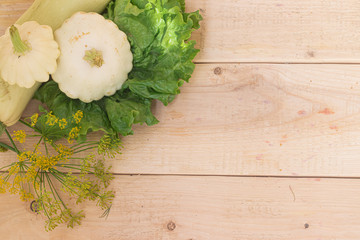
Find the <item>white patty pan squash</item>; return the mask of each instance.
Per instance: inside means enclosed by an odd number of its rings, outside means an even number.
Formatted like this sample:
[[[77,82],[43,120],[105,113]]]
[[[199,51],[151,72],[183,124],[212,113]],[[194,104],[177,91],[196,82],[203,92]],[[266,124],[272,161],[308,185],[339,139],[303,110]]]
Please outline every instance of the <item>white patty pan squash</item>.
[[[131,70],[133,57],[127,37],[113,22],[96,13],[90,13],[78,12],[64,22],[62,26],[54,32],[55,38],[60,47],[61,54],[58,60],[58,66],[56,71],[52,76],[53,80],[59,84],[59,88],[70,98],[77,99],[87,103],[96,100],[98,100],[105,96],[110,96],[120,89],[123,83],[127,80],[128,74]]]
[[[34,86],[36,82],[45,82],[49,80],[49,75],[55,72],[57,65],[56,61],[60,54],[59,48],[57,43],[54,39],[52,28],[46,25],[41,25],[34,21],[29,21],[20,25],[16,24],[8,28],[3,36],[0,37],[0,76],[2,80],[11,85],[15,84],[21,87],[30,88]]]
[[[20,25],[28,21],[35,21],[42,25],[49,25],[54,31],[68,18],[78,11],[97,12],[103,12],[110,0],[35,0],[28,10],[15,22]],[[40,86],[42,82],[36,82],[32,88],[24,88],[17,85],[10,85],[0,78],[0,136],[5,129],[5,128],[16,123],[21,116],[23,112],[33,95]]]

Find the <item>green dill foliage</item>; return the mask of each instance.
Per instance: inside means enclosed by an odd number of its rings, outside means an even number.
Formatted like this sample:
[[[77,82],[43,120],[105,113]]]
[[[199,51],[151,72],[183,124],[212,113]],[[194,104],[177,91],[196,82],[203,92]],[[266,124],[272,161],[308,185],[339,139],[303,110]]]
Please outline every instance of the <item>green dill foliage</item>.
[[[71,228],[80,224],[85,215],[82,211],[74,211],[63,199],[63,195],[68,195],[75,199],[76,204],[89,200],[94,201],[104,212],[103,217],[109,213],[114,196],[114,192],[108,189],[113,176],[110,172],[110,167],[106,167],[104,162],[106,157],[114,157],[119,154],[122,147],[120,139],[117,135],[105,135],[98,141],[79,141],[80,124],[84,116],[82,111],[77,111],[71,116],[67,118],[59,118],[51,112],[47,112],[45,109],[41,109],[41,114],[36,113],[29,118],[20,121],[33,132],[29,135],[23,130],[17,130],[11,134],[5,130],[10,140],[11,144],[0,143],[0,151],[11,150],[17,154],[17,160],[1,168],[0,177],[0,193],[8,192],[12,194],[19,194],[21,201],[35,201],[37,205],[37,210],[47,218],[45,228],[48,232],[61,224]],[[30,150],[22,149],[18,147],[27,142],[29,138],[36,138],[36,145]]]

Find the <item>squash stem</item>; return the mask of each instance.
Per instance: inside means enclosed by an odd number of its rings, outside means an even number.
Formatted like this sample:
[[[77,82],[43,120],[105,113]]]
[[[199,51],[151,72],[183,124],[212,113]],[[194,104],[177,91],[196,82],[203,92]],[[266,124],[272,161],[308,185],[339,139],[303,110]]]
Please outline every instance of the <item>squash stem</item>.
[[[83,59],[88,62],[91,66],[92,67],[97,66],[95,67],[100,67],[104,64],[104,60],[103,57],[102,52],[93,48],[93,49],[85,51],[85,57],[84,55]]]
[[[19,33],[18,29],[13,25],[12,25],[9,30],[11,39],[15,52],[22,55],[24,54],[31,49],[29,45],[25,42],[27,41],[22,41],[22,40]]]

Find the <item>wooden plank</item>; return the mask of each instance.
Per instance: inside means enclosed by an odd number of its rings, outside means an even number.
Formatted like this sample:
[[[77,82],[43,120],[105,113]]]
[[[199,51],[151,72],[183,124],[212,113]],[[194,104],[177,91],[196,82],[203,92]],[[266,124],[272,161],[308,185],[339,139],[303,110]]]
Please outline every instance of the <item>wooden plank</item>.
[[[0,0],[0,35],[3,35],[7,27],[8,27],[16,21],[30,6],[34,0]]]
[[[256,65],[251,64],[227,65],[198,65],[190,83],[183,86],[182,92],[167,108],[158,103],[154,104],[154,113],[161,123],[152,127],[144,126],[135,126],[135,135],[124,137],[124,153],[115,160],[109,161],[113,166],[113,171],[117,173],[195,174],[229,175],[337,176],[360,176],[360,170],[360,102],[360,71],[357,65]],[[3,163],[15,157],[8,152],[1,157]],[[27,146],[33,146],[34,140],[29,142]],[[25,115],[30,115],[30,107]],[[12,129],[19,129],[19,124]]]
[[[271,1],[265,0],[229,0],[217,1],[200,0],[187,2],[189,11],[200,9],[204,17],[201,29],[194,33],[194,37],[198,42],[198,46],[201,50],[200,54],[196,60],[200,62],[279,62],[283,63],[292,62],[330,62],[334,63],[345,62],[360,62],[360,50],[358,44],[360,37],[359,31],[360,27],[360,2],[355,0],[324,0],[320,1],[306,0],[298,1],[276,0]]]
[[[194,1],[186,0],[187,11],[200,10],[204,18],[201,29],[194,32],[193,39],[198,41],[197,47],[202,50],[195,61],[202,62],[324,62],[340,63],[347,62],[360,63],[360,48],[358,47],[360,39],[360,14],[360,3],[355,0],[331,0],[315,1],[311,0],[295,1],[277,0],[273,1],[261,0],[244,0],[240,1],[232,0],[215,1],[201,0]],[[7,26],[13,23],[30,4],[34,0],[18,0],[14,1],[0,0],[0,33],[2,34]]]
[[[198,65],[191,82],[182,88],[182,92],[170,106],[166,107],[156,104],[154,108],[155,115],[160,119],[160,124],[150,127],[145,126],[137,127],[134,135],[124,139],[125,145],[124,152],[120,159],[112,162],[115,172],[126,173],[163,173],[241,175],[333,176],[359,176],[360,164],[358,160],[360,153],[360,73],[357,65],[251,65]]]
[[[72,230],[61,227],[51,232],[48,239],[74,239],[78,240],[101,239],[151,240],[156,239],[218,239],[231,240],[235,239],[248,240],[289,240],[312,240],[316,239],[327,240],[339,239],[356,240],[360,239],[360,230],[358,226],[360,219],[360,179],[336,179],[252,178],[222,177],[145,176],[144,176],[117,176],[112,186],[118,193],[107,221],[97,217],[102,214],[95,206],[87,203],[83,205],[87,217],[81,226]],[[0,210],[11,215],[1,214],[0,236],[11,236],[11,234],[25,234],[29,233],[30,239],[46,239],[46,232],[30,227],[44,222],[40,219],[36,219],[27,212],[25,205],[14,200],[9,200],[8,195],[1,195],[1,201]],[[13,236],[3,239],[21,239]],[[33,219],[25,223],[24,218]]]
[[[26,202],[22,202],[17,195],[11,195],[7,193],[0,195],[0,202],[1,216],[0,233],[1,239],[14,240],[46,240],[50,239],[50,234],[44,231],[44,222],[42,216],[38,215],[34,213],[30,210],[30,203]]]

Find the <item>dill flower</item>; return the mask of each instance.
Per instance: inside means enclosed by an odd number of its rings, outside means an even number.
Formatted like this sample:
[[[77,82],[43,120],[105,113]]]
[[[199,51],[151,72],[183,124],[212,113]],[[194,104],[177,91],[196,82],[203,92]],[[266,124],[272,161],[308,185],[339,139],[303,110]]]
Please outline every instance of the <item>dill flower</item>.
[[[30,118],[31,121],[30,124],[33,128],[36,124],[38,120],[39,115],[40,114],[37,113],[33,114]]]
[[[27,158],[27,152],[23,152],[19,154],[18,153],[17,157],[20,163],[21,162],[22,162],[26,160]]]
[[[113,191],[106,191],[100,195],[98,199],[97,206],[98,206],[102,209],[106,209],[110,208],[113,200],[115,196]]]
[[[14,175],[18,173],[20,169],[19,165],[20,166],[18,162],[17,162],[15,163],[10,167],[8,171],[9,171],[9,175]]]
[[[26,134],[24,130],[16,130],[18,131],[14,131],[13,135],[14,139],[18,141],[20,143],[24,143],[26,138]]]
[[[81,127],[75,127],[71,129],[69,133],[68,139],[67,139],[69,143],[73,143],[73,140],[77,138],[80,131]]]
[[[7,181],[5,181],[3,177],[0,177],[0,193],[5,193],[8,186]]]
[[[30,182],[34,181],[36,176],[38,172],[38,168],[34,165],[31,165],[27,170],[25,174],[26,178],[27,181]]]
[[[67,125],[67,120],[63,118],[64,119],[60,119],[58,122],[60,130],[61,129],[65,129],[65,128]]]
[[[49,112],[48,114],[47,112],[47,119],[46,124],[50,126],[54,126],[59,120],[56,116],[51,113],[53,112]]]
[[[83,141],[73,144],[74,140],[78,138],[81,130],[80,122],[83,117],[83,111],[78,111],[73,115],[67,118],[60,118],[44,109],[40,110],[41,114],[34,114],[27,122],[20,121],[35,132],[27,136],[24,130],[14,131],[14,135],[7,134],[11,141],[12,147],[2,142],[1,147],[14,151],[17,157],[16,161],[2,168],[3,172],[0,175],[0,193],[8,192],[12,194],[19,194],[20,199],[24,201],[34,200],[38,204],[37,212],[41,213],[47,218],[44,230],[49,231],[62,224],[72,227],[80,224],[84,216],[83,211],[77,212],[72,211],[62,199],[58,191],[60,189],[72,196],[76,204],[86,200],[96,201],[98,206],[105,211],[103,216],[108,216],[115,192],[106,190],[113,178],[109,168],[105,167],[104,156],[109,156],[113,157],[116,153],[120,153],[121,142],[117,135],[105,135],[98,141]],[[14,143],[13,138],[20,143],[25,143],[25,138],[38,138],[32,150],[23,150]],[[67,140],[69,144],[56,142],[59,140]],[[72,170],[81,173],[72,175]]]
[[[59,157],[57,156],[48,156],[40,155],[42,156],[38,156],[36,160],[36,166],[40,169],[45,171],[49,170],[49,169],[54,167],[58,162],[59,161]]]
[[[100,140],[98,146],[98,153],[106,156],[114,159],[115,155],[122,153],[120,151],[122,147],[122,145],[121,141],[117,135],[113,135],[111,136],[107,134],[108,135],[104,135]]]
[[[69,161],[69,159],[74,153],[73,149],[70,148],[62,144],[59,144],[55,146],[55,150],[56,150],[58,154],[59,160],[58,162],[64,163]]]
[[[32,193],[28,192],[23,189],[22,188],[19,192],[20,198],[23,201],[29,201],[34,199],[34,197]]]
[[[77,225],[79,225],[81,224],[81,220],[85,217],[82,210],[77,213],[72,213],[70,209],[67,209],[67,211],[65,211],[66,220],[67,226],[68,228],[72,228]]]
[[[80,110],[78,110],[73,116],[74,119],[77,125],[78,124],[80,123],[82,118],[83,118],[83,112]]]

